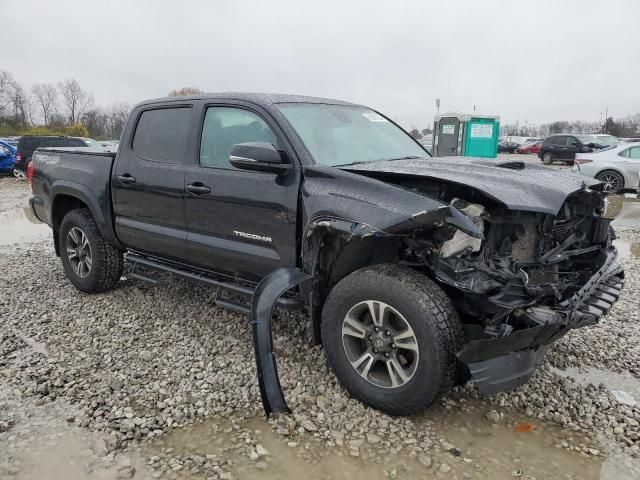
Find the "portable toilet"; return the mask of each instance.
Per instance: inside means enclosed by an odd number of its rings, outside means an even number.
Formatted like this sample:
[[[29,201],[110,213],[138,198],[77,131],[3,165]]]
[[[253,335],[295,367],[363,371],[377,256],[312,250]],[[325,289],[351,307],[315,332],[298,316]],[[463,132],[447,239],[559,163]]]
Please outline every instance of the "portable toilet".
[[[469,156],[491,158],[496,158],[499,128],[499,116],[470,113],[449,112],[441,115],[436,115],[434,119],[434,128],[433,151],[434,156]]]

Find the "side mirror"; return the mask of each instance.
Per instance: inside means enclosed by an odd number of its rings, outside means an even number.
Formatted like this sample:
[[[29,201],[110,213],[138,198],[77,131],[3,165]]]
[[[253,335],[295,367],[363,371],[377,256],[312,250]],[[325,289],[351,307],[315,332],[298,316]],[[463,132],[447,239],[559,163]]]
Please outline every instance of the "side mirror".
[[[286,156],[275,148],[271,143],[263,142],[248,142],[234,145],[231,150],[229,160],[232,165],[239,169],[255,171],[275,173],[281,175],[288,173],[292,168],[291,164],[287,162]]]

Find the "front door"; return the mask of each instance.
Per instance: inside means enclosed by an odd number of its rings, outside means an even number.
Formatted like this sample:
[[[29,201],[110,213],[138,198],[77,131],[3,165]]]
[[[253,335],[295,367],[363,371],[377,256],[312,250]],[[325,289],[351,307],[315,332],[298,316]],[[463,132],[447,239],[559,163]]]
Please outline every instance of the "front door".
[[[114,194],[115,226],[117,234],[124,245],[133,250],[186,263],[186,224],[184,210],[184,161],[191,156],[196,141],[194,112],[191,105],[154,108],[140,111],[132,142],[120,145],[112,180],[112,190]]]
[[[283,150],[283,135],[265,113],[244,105],[210,105],[204,107],[200,150],[196,163],[187,168],[185,176],[185,209],[188,229],[187,252],[189,262],[196,266],[256,282],[279,267],[296,265],[296,215],[300,173],[294,161],[294,169],[286,176],[235,169],[228,161],[232,145],[248,142],[268,142]]]

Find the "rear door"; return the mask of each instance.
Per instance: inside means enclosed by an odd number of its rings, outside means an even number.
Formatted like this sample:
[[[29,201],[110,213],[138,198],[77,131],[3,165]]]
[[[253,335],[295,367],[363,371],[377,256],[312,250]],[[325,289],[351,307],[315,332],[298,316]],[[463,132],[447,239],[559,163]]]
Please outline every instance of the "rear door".
[[[565,154],[564,158],[568,160],[574,160],[577,153],[579,153],[582,145],[580,141],[576,137],[572,136],[567,136],[566,147],[564,154]]]
[[[187,248],[189,262],[194,265],[248,280],[257,281],[280,266],[296,266],[296,217],[300,172],[284,134],[266,112],[251,104],[239,103],[202,104],[199,150],[194,162],[185,173],[185,207],[188,231]],[[285,177],[271,173],[238,170],[229,163],[229,154],[233,145],[245,142],[268,142],[287,152],[294,163],[294,169]]]
[[[136,112],[136,121],[132,132],[127,132],[118,154],[112,177],[112,189],[114,197],[115,225],[118,237],[126,247],[144,253],[168,258],[180,262],[186,262],[186,224],[184,210],[184,161],[192,156],[196,141],[194,124],[193,105],[189,103],[181,104],[170,104],[146,106]]]
[[[550,144],[550,148],[549,148],[552,153],[553,158],[558,159],[562,159],[566,158],[566,145],[567,137],[563,135],[559,135],[552,138]]]
[[[640,146],[634,146],[621,151],[616,157],[616,162],[619,166],[620,171],[624,174],[625,188],[635,189],[640,192]]]

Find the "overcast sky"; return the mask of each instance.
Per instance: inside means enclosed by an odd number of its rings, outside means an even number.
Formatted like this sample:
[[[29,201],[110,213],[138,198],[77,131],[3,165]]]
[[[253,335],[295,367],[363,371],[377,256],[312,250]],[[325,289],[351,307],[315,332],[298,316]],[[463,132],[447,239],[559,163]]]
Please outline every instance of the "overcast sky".
[[[170,89],[193,85],[205,91],[244,91],[294,93],[337,98],[362,103],[379,109],[406,127],[432,125],[436,98],[441,98],[441,111],[454,110],[471,111],[475,103],[478,112],[501,115],[503,123],[565,120],[598,120],[608,105],[610,115],[620,117],[640,111],[640,0],[562,1],[494,1],[490,0],[422,1],[275,0],[269,1],[221,0],[210,1],[172,0],[134,1],[0,0],[2,41],[0,69],[10,70],[23,85],[74,78],[94,94],[97,105],[107,105],[116,101],[134,102],[167,94]]]

